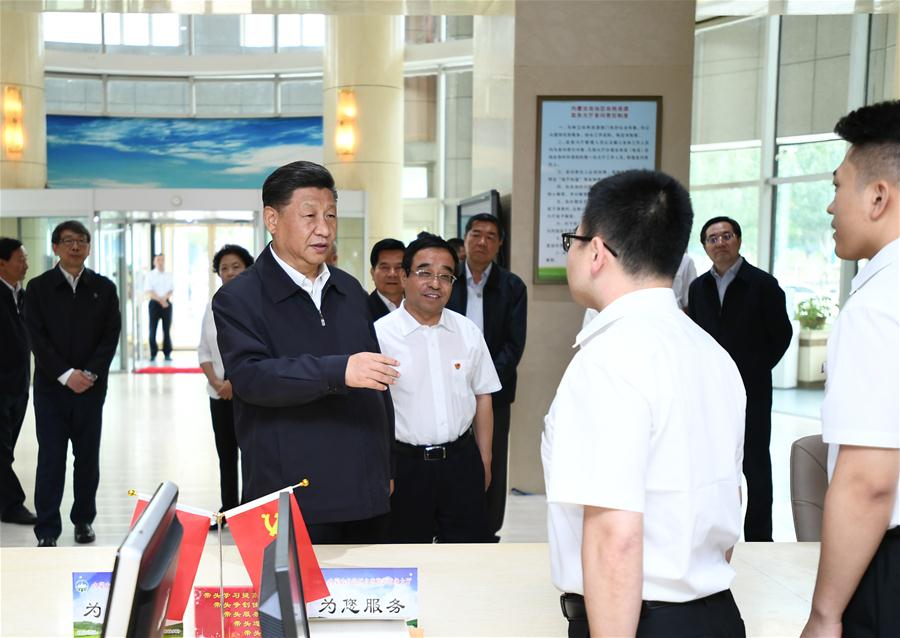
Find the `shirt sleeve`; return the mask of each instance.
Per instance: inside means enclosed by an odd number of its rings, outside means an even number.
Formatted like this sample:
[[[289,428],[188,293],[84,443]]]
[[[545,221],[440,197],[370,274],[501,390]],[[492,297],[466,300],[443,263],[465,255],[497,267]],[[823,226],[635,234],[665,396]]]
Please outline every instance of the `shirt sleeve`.
[[[646,470],[649,454],[651,418],[650,408],[644,396],[620,374],[604,368],[602,363],[589,363],[581,351],[567,371],[547,418],[553,421],[547,476],[547,502],[584,505],[639,512],[644,512],[646,487]]]
[[[216,331],[210,303],[207,307],[202,322],[200,340],[198,347],[198,363],[213,362],[213,352],[212,348],[217,347],[216,342]]]
[[[473,325],[474,329],[469,337],[478,343],[474,349],[472,386],[475,396],[489,394],[499,391],[502,387],[488,348],[483,336],[479,330]]]
[[[823,440],[827,443],[886,448],[900,448],[900,395],[897,390],[900,385],[900,326],[896,318],[883,311],[869,307],[850,307],[843,309],[830,338],[828,351],[826,391],[822,407]]]

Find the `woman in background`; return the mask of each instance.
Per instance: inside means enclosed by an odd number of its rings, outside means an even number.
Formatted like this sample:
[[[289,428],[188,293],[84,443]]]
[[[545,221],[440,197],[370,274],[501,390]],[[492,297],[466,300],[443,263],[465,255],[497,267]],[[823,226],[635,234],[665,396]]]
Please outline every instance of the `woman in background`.
[[[220,469],[221,512],[239,506],[238,467],[238,446],[235,434],[231,384],[224,376],[224,367],[217,343],[217,333],[210,301],[204,315],[198,352],[199,365],[208,379],[207,391],[210,397],[210,409]],[[247,250],[238,245],[226,244],[213,257],[213,270],[220,278],[224,287],[253,263],[253,258]],[[217,528],[214,523],[210,529]]]

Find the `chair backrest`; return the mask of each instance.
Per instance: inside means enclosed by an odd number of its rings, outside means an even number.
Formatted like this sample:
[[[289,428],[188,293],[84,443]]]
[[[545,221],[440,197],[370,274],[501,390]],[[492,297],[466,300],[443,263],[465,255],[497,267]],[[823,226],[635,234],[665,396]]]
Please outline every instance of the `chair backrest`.
[[[828,445],[823,442],[820,434],[797,439],[792,445],[790,457],[790,485],[792,512],[797,541],[821,541],[821,534],[825,494],[828,486],[827,469],[827,459]]]

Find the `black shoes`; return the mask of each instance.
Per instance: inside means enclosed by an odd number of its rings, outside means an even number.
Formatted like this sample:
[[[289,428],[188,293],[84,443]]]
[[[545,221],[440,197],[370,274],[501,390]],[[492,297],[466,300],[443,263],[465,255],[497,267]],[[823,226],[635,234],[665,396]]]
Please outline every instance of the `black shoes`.
[[[37,521],[36,515],[22,505],[10,511],[4,512],[2,516],[0,516],[0,521],[8,523],[27,525],[34,525]]]
[[[40,538],[37,547],[56,547],[57,543],[55,538]]]
[[[77,544],[85,544],[95,542],[96,536],[91,524],[85,523],[80,523],[75,525],[74,539]]]

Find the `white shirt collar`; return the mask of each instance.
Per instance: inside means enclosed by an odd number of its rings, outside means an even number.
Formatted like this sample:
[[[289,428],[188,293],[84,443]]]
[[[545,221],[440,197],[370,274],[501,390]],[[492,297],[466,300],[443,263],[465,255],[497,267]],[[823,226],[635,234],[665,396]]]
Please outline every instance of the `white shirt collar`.
[[[734,264],[721,275],[719,275],[714,265],[710,271],[715,279],[733,279],[736,275],[738,269],[740,268],[744,261],[743,257],[739,255],[737,259]]]
[[[302,288],[308,291],[312,288],[314,284],[319,283],[322,287],[326,283],[330,276],[330,272],[326,263],[321,263],[320,270],[314,280],[311,280],[279,257],[270,244],[269,248],[272,255],[276,261],[295,283]]]
[[[852,295],[864,285],[880,271],[889,266],[898,262],[898,252],[900,252],[900,237],[883,247],[864,267],[852,280],[850,294]]]
[[[410,314],[406,308],[406,300],[404,299],[401,303],[397,312],[400,313],[398,319],[402,336],[406,337],[420,328],[441,327],[453,333],[453,327],[447,319],[447,312],[446,307],[442,312],[439,322],[434,326],[426,326],[422,324]]]
[[[573,347],[581,347],[589,340],[619,318],[629,314],[651,314],[665,310],[679,310],[673,289],[660,287],[643,289],[628,293],[618,298],[605,308],[580,331],[576,337]]]
[[[22,287],[21,282],[16,282],[15,286],[10,284],[4,279],[0,277],[0,282],[6,285],[15,296]]]
[[[465,263],[465,270],[466,280],[468,285],[477,288],[483,288],[486,283],[491,271],[494,262],[490,262],[482,274],[481,280],[477,283],[475,282],[467,261]]]
[[[85,270],[84,266],[75,277],[73,276],[60,265],[58,263],[58,268],[74,291],[76,290],[77,284]]]
[[[396,310],[400,307],[379,291],[376,288],[376,292],[378,296],[385,305],[390,312]],[[402,298],[401,303],[402,305]]]

